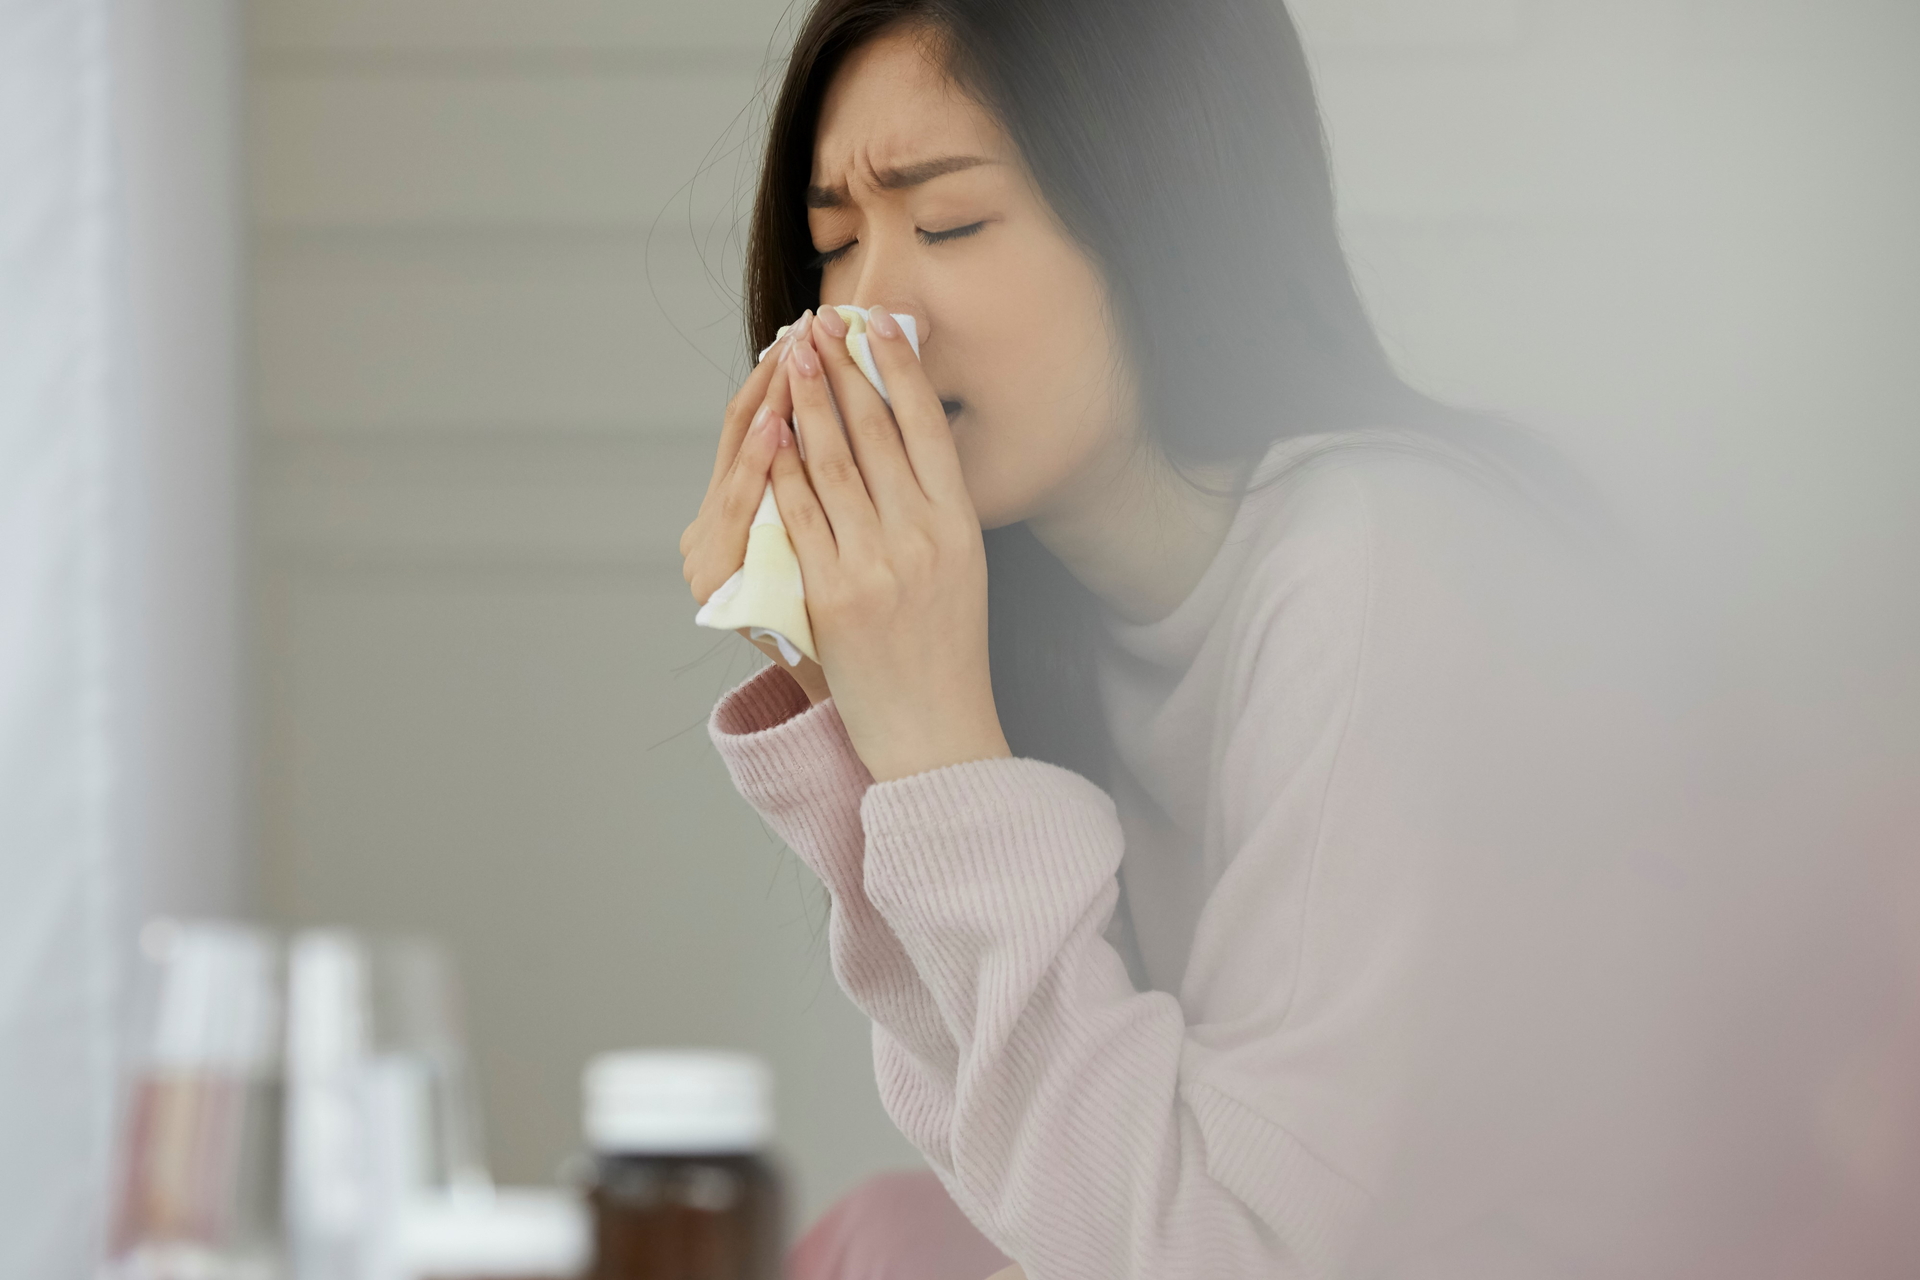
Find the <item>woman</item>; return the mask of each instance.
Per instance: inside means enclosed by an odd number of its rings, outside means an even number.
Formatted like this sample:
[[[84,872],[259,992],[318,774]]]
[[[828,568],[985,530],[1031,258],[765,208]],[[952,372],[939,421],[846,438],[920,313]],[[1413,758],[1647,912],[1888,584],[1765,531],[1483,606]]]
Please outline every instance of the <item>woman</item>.
[[[1394,376],[1343,263],[1317,112],[1297,35],[1271,0],[820,0],[801,30],[776,107],[753,225],[748,307],[755,347],[800,315],[729,405],[711,489],[681,543],[689,585],[702,602],[740,565],[750,517],[769,478],[801,563],[820,663],[774,664],[721,701],[711,730],[741,792],[827,884],[835,973],[872,1022],[882,1100],[968,1218],[1033,1278],[1318,1275],[1348,1264],[1436,1140],[1422,1134],[1435,1029],[1474,957],[1444,945],[1474,884],[1524,832],[1562,773],[1537,731],[1564,685],[1552,675],[1580,601],[1558,517],[1579,487],[1525,434],[1428,401]],[[880,305],[872,342],[892,408],[858,374],[831,304]],[[887,312],[917,318],[919,360]]]

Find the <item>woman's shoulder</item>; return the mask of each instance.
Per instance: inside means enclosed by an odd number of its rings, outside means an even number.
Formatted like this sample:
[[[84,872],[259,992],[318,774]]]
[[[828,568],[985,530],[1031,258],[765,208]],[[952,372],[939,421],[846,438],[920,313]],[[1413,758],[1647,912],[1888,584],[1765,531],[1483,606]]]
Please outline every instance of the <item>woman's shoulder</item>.
[[[1338,529],[1414,535],[1422,541],[1470,534],[1519,533],[1546,514],[1512,469],[1486,453],[1439,435],[1411,429],[1377,428],[1296,437],[1276,443],[1254,468],[1246,490],[1255,523],[1275,538]]]
[[[1521,618],[1569,608],[1586,580],[1575,551],[1557,531],[1551,511],[1475,454],[1446,441],[1403,430],[1382,429],[1293,439],[1274,446],[1253,475],[1234,534],[1245,542],[1237,627],[1243,631],[1263,629],[1285,615],[1311,615],[1357,640],[1362,629],[1391,641],[1418,643],[1420,634],[1437,628],[1508,629]]]
[[[1483,462],[1450,443],[1406,431],[1381,429],[1292,438],[1274,446],[1253,472],[1236,532],[1251,544],[1250,570],[1270,575],[1346,566],[1363,550],[1377,564],[1381,556],[1430,555],[1450,547],[1493,541],[1525,541],[1532,530],[1521,498],[1506,489]]]

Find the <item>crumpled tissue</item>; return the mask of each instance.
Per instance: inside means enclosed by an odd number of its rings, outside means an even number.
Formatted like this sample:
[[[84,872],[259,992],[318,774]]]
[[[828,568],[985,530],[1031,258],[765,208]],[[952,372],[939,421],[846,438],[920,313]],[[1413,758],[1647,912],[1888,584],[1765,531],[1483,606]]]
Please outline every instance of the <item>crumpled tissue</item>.
[[[751,523],[743,566],[719,587],[695,615],[696,625],[721,630],[747,629],[754,640],[772,639],[787,666],[797,666],[803,656],[819,661],[805,604],[804,586],[797,559],[769,483]],[[873,361],[868,333],[871,311],[849,306],[834,306],[849,330],[845,340],[853,361],[888,404],[891,398]],[[914,316],[892,312],[917,356],[919,343]],[[776,343],[790,332],[791,326],[783,326],[776,336]]]

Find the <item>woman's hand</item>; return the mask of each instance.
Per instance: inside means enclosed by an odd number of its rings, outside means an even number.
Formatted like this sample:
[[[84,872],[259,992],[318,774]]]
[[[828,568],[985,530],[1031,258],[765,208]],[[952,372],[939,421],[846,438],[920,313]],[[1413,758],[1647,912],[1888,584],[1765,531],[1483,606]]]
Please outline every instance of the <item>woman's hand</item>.
[[[1011,755],[994,706],[988,656],[986,560],[979,521],[969,498],[943,407],[896,321],[877,310],[868,332],[874,359],[891,393],[891,411],[845,350],[845,323],[831,309],[821,311],[793,347],[785,366],[804,462],[793,447],[776,446],[771,464],[776,499],[801,565],[813,632],[838,709],[856,750],[876,780],[887,781],[951,764]]]
[[[698,514],[682,535],[678,546],[683,557],[683,574],[697,603],[702,605],[742,565],[751,522],[770,477],[771,464],[783,437],[790,441],[791,393],[786,359],[790,344],[783,339],[764,357],[726,408],[712,479]],[[787,668],[772,641],[751,641],[794,678],[815,705],[830,695],[824,674],[817,664],[803,656],[799,667]]]

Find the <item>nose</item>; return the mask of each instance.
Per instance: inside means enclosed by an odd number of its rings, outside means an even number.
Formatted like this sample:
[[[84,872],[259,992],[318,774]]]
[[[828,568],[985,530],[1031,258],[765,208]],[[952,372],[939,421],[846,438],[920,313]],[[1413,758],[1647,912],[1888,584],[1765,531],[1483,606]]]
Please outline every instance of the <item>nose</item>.
[[[866,308],[878,306],[895,315],[909,314],[914,318],[919,342],[924,345],[932,331],[932,317],[923,299],[907,278],[908,264],[896,253],[890,253],[877,244],[875,250],[864,255],[861,272],[853,291],[854,305]]]

